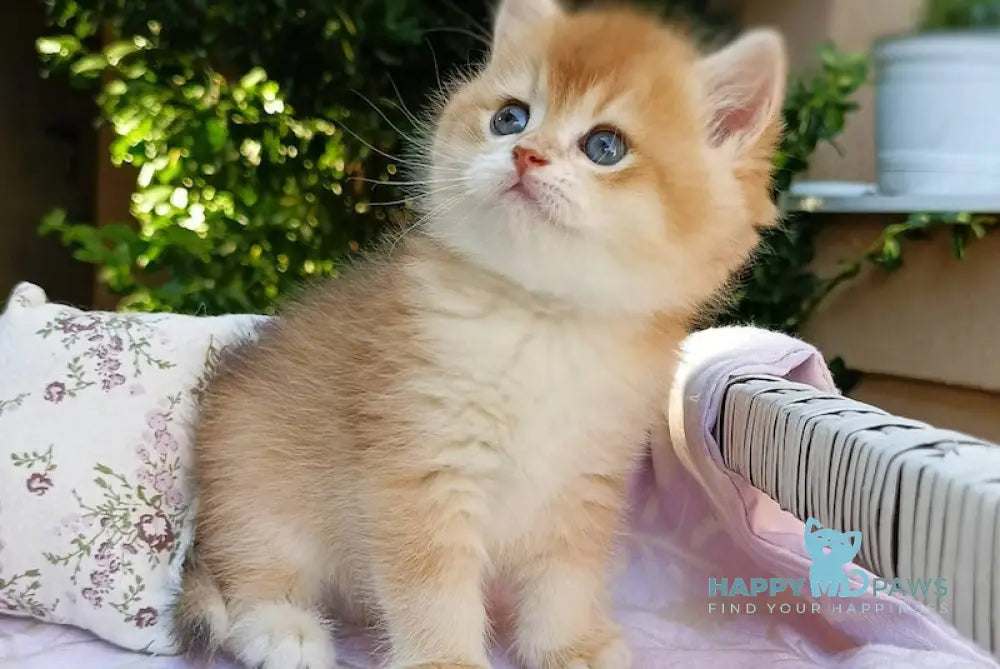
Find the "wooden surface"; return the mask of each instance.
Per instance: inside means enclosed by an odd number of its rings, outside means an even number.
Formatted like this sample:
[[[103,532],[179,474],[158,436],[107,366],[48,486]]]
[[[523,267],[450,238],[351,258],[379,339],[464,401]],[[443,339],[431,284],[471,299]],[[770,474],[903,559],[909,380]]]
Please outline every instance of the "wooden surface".
[[[805,328],[805,335],[831,356],[842,355],[849,365],[868,372],[1000,392],[1000,356],[996,353],[1000,327],[1000,233],[988,234],[984,239],[971,241],[964,261],[954,258],[948,237],[942,230],[926,241],[905,241],[902,251],[904,267],[893,273],[868,265],[861,275],[830,295]],[[893,218],[874,216],[843,216],[834,218],[818,239],[815,271],[822,276],[835,271],[841,259],[856,257]]]

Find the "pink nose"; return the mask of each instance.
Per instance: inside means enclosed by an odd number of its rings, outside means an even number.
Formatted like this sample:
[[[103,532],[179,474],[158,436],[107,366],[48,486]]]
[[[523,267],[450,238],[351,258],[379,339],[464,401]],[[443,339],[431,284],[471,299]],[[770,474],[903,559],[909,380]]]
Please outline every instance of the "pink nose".
[[[518,176],[522,176],[531,169],[541,167],[550,163],[547,159],[534,149],[517,146],[513,150],[512,154]]]

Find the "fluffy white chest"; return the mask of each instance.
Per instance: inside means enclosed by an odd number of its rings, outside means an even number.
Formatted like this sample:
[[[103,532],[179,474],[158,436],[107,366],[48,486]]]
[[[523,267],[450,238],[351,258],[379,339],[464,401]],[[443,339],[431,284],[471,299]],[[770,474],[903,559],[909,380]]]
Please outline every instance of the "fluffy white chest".
[[[570,478],[583,474],[620,472],[632,459],[635,444],[641,442],[652,401],[649,369],[640,369],[629,341],[617,327],[517,309],[502,309],[469,317],[444,316],[427,321],[440,383],[435,392],[444,410],[435,428],[457,447],[452,457],[461,460],[455,463],[479,474],[490,492],[496,539],[502,541],[528,525]]]

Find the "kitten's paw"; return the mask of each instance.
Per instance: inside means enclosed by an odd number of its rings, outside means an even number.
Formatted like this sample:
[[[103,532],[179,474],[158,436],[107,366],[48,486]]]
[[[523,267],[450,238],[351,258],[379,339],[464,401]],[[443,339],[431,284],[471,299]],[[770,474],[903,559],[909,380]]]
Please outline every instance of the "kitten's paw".
[[[255,669],[333,669],[336,662],[336,655],[329,628],[319,616],[312,612],[287,603],[263,603],[254,605],[236,617],[227,638],[226,646],[243,664]]]
[[[424,663],[419,665],[405,668],[408,669],[490,669],[488,666],[475,664],[447,663]]]
[[[623,637],[616,633],[601,644],[590,646],[581,646],[547,654],[540,664],[539,669],[632,669],[632,651]]]
[[[393,665],[389,669],[491,669],[488,665],[479,664],[444,662],[431,662],[429,663]]]
[[[626,641],[622,638],[616,636],[603,645],[572,659],[565,665],[565,669],[632,669],[632,652]]]

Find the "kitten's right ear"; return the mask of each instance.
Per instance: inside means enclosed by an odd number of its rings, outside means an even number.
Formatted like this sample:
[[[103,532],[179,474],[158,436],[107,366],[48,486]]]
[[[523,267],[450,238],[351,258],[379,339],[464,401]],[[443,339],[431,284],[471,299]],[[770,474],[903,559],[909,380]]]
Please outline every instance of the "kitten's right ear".
[[[563,11],[556,0],[500,0],[495,19],[493,37],[493,52],[502,51],[509,44],[515,42],[535,24],[539,22],[554,19],[562,15]]]
[[[806,534],[810,534],[817,530],[817,529],[821,529],[822,525],[814,518],[808,518],[805,526]]]
[[[766,145],[776,142],[780,131],[781,115],[787,72],[787,60],[784,40],[778,32],[767,29],[757,29],[749,32],[721,50],[702,59],[699,63],[699,70],[706,88],[708,125],[712,143],[717,146],[732,145],[739,154],[749,153],[763,140]]]

